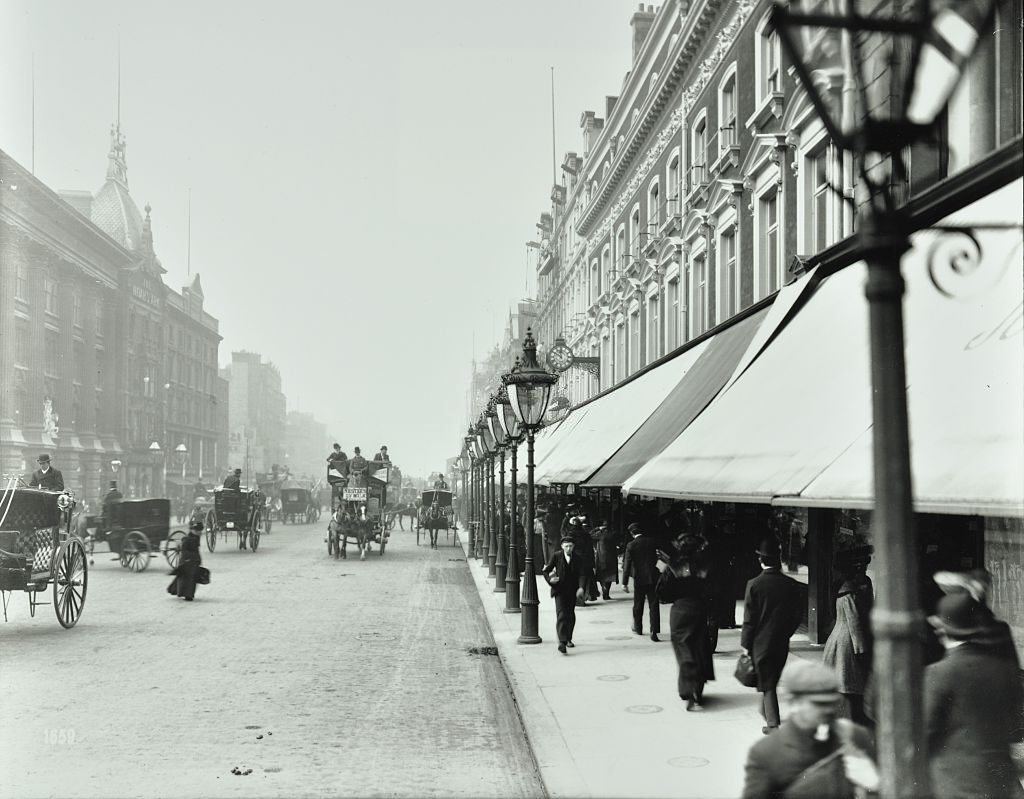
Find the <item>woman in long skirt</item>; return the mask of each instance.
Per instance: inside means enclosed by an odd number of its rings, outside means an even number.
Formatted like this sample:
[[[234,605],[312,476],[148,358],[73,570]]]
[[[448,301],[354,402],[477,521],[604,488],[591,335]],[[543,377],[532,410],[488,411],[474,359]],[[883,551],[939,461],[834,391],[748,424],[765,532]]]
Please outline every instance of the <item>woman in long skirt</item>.
[[[682,542],[682,557],[670,563],[659,559],[658,568],[663,573],[656,588],[660,602],[671,602],[670,619],[670,636],[678,668],[677,687],[680,698],[685,701],[687,711],[703,711],[703,695],[706,682],[715,679],[711,648],[708,634],[709,588],[707,581],[698,571],[694,560],[696,543]]]
[[[595,573],[596,581],[600,584],[603,600],[610,600],[610,590],[612,583],[619,583],[618,566],[618,556],[615,544],[615,535],[608,525],[602,523],[595,528],[591,534],[595,547]]]
[[[190,529],[182,544],[179,562],[173,573],[174,579],[167,589],[168,593],[192,602],[195,597],[197,572],[202,562],[200,551],[200,534],[203,528],[202,521],[195,520],[190,523]]]

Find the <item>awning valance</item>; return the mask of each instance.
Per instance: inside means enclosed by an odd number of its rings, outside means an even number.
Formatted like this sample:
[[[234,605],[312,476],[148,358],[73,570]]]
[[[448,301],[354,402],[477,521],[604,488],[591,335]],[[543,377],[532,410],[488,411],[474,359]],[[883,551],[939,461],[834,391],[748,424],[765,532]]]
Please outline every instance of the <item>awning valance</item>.
[[[756,332],[762,328],[770,309],[764,309],[723,330],[705,343],[691,367],[644,422],[585,483],[589,487],[619,487],[649,460],[658,454],[682,432],[710,402],[733,372],[745,350],[749,347]]]
[[[661,403],[674,386],[682,380],[707,347],[708,341],[704,341],[582,407],[577,411],[582,415],[578,424],[564,436],[563,442],[543,463],[537,471],[535,481],[541,485],[550,483],[571,484],[580,483],[595,472],[637,429]]]
[[[626,482],[624,491],[653,496],[844,507],[873,504],[868,306],[863,291],[866,267],[860,262],[829,277],[750,365],[680,436]],[[904,256],[906,356],[915,507],[920,511],[1021,515],[1024,510],[1024,293],[1021,274],[1022,240],[1020,228],[976,231],[976,240],[954,231],[926,231],[914,236],[914,247]],[[1019,225],[1023,214],[1020,179],[953,215],[945,224],[1004,223]]]

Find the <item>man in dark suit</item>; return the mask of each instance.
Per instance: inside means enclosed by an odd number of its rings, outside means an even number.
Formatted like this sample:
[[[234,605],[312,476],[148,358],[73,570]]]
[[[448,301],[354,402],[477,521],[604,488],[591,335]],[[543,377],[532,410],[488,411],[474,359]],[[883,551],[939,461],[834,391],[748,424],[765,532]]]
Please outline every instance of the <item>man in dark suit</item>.
[[[236,469],[226,477],[223,483],[223,488],[228,489],[240,490],[240,485],[241,469]]]
[[[554,599],[556,611],[556,632],[559,640],[558,651],[565,655],[568,647],[575,647],[572,638],[576,619],[575,610],[576,599],[583,594],[581,565],[579,556],[573,554],[574,540],[572,535],[566,535],[561,538],[561,549],[553,554],[542,570],[542,574],[551,587],[551,595]]]
[[[647,535],[639,523],[634,522],[628,525],[627,530],[634,538],[626,547],[623,562],[623,590],[628,591],[630,576],[634,577],[633,620],[632,632],[638,635],[643,635],[643,612],[645,600],[649,608],[651,640],[657,642],[660,631],[660,606],[655,592],[655,588],[659,574],[657,568],[657,544],[654,539]]]
[[[117,512],[116,507],[122,501],[123,496],[117,487],[116,481],[110,481],[108,491],[104,496],[102,502],[102,516],[103,526],[105,530],[111,530],[113,526],[114,520]]]
[[[789,714],[777,733],[759,741],[748,750],[742,799],[777,799],[781,797],[825,799],[853,799],[859,789],[865,792],[877,791],[879,783],[878,772],[872,760],[870,733],[866,729],[838,716],[841,698],[835,673],[823,665],[807,661],[797,661],[787,668],[782,684],[789,698]]]
[[[749,581],[746,587],[744,618],[741,635],[741,648],[752,657],[757,678],[757,690],[763,694],[763,714],[766,724],[762,731],[766,734],[778,728],[780,721],[777,686],[789,654],[789,640],[799,626],[802,615],[799,586],[795,580],[781,573],[781,557],[779,543],[773,537],[763,540],[757,550],[762,570],[761,574]]]
[[[931,785],[935,797],[1024,797],[1017,777],[1010,746],[1020,741],[1019,710],[1021,706],[1021,686],[1016,651],[1007,626],[994,618],[989,608],[967,593],[952,593],[940,599],[934,615],[928,618],[945,650],[942,660],[927,666],[924,673],[925,711]]]
[[[33,472],[29,485],[35,487],[46,490],[55,491],[63,491],[65,487],[61,472],[51,466],[50,456],[47,454],[41,454],[37,459],[38,469]]]

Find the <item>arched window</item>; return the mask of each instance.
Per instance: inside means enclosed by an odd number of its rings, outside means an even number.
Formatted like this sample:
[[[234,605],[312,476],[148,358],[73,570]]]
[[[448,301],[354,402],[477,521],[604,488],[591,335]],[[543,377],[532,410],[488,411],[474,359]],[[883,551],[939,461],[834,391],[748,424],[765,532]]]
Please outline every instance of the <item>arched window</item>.
[[[660,225],[661,219],[660,196],[660,187],[656,178],[651,184],[649,188],[648,199],[648,219],[650,224],[656,227]]]

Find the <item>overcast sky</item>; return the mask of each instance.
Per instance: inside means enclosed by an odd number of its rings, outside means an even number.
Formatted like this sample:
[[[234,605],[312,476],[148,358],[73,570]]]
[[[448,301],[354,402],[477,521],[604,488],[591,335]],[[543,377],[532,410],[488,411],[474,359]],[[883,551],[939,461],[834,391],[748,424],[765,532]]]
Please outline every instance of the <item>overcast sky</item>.
[[[187,282],[187,195],[191,188],[191,268],[201,275],[208,310],[220,320],[222,366],[238,348],[259,352],[279,366],[289,408],[314,412],[349,453],[355,444],[372,453],[383,442],[406,473],[425,475],[458,451],[465,413],[465,390],[474,347],[480,355],[499,339],[510,303],[525,295],[527,270],[526,241],[536,238],[535,222],[549,204],[552,156],[550,70],[554,66],[558,162],[567,150],[581,151],[580,113],[590,108],[603,117],[604,95],[618,93],[631,59],[630,19],[638,4],[628,0],[400,1],[182,2],[6,0],[0,5],[0,147],[28,168],[32,162],[32,67],[35,63],[35,173],[53,189],[99,190],[105,176],[110,128],[117,112],[118,41],[121,61],[120,124],[126,138],[129,187],[138,207],[151,203],[155,246],[175,290]]]

